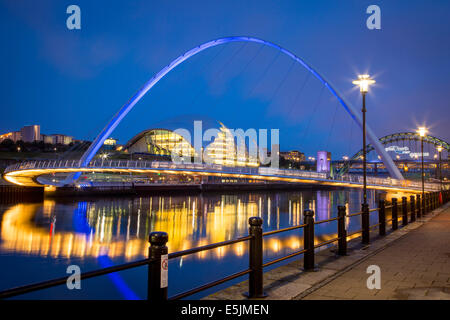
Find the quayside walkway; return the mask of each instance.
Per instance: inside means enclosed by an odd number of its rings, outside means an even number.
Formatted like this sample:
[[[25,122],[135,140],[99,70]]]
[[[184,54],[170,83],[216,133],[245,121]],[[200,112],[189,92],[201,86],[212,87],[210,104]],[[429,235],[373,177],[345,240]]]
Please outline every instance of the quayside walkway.
[[[421,226],[411,231],[379,252],[367,258],[347,271],[343,272],[333,280],[308,294],[300,298],[309,300],[322,299],[441,299],[450,300],[450,208],[448,204],[443,208],[434,211],[443,211]],[[370,275],[366,273],[367,267],[371,265],[376,265],[380,267],[381,275],[381,289],[367,289],[366,281]]]
[[[357,238],[348,242],[347,256],[337,256],[334,247],[316,253],[316,272],[303,272],[303,260],[298,260],[264,273],[264,291],[269,295],[264,299],[295,300],[341,300],[356,299],[360,300],[419,299],[450,299],[450,202],[434,210],[399,229],[389,233],[383,237],[377,236],[375,232],[371,235],[371,243],[367,245],[362,244]],[[248,287],[248,283],[245,281],[203,298],[209,300],[246,299],[242,294]],[[380,267],[381,275],[381,289],[367,289],[367,279],[373,274],[366,272],[369,265],[376,265]]]

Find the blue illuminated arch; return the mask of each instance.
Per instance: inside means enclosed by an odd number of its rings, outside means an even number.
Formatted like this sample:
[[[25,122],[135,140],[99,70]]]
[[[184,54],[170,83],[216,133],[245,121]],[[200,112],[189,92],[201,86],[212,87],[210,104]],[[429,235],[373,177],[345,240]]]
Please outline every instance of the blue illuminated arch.
[[[273,43],[258,38],[239,36],[234,37],[227,37],[214,40],[207,42],[188,51],[174,60],[160,71],[152,78],[116,113],[112,119],[96,138],[81,158],[82,166],[86,166],[92,159],[103,144],[121,121],[141,98],[161,79],[178,65],[200,52],[209,48],[223,44],[233,42],[252,42],[262,44],[276,49],[285,54],[299,63],[321,81],[336,98],[353,119],[362,127],[362,121],[361,117],[354,107],[348,102],[338,90],[334,89],[330,82],[326,78],[320,74],[309,64],[302,59],[291,52]],[[403,177],[389,155],[388,155],[371,129],[366,124],[366,130],[369,141],[371,142],[392,177],[398,179],[403,179]]]

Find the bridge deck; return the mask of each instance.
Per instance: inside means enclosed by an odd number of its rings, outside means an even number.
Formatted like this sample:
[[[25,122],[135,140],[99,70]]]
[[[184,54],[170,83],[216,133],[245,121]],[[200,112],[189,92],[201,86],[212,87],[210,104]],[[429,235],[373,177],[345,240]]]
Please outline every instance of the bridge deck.
[[[201,164],[161,162],[157,161],[101,160],[91,161],[88,166],[82,167],[79,160],[63,160],[61,161],[33,161],[16,164],[5,169],[4,178],[12,183],[25,186],[58,185],[50,181],[42,182],[41,176],[56,173],[97,172],[128,173],[160,173],[177,174],[226,177],[252,179],[279,182],[311,184],[350,187],[362,187],[362,176],[344,176],[339,179],[331,179],[327,174],[308,171],[281,169],[266,167],[230,167],[214,164]],[[367,177],[367,187],[371,189],[398,190],[415,192],[422,190],[419,182],[386,178]],[[426,183],[425,187],[427,191],[439,190],[440,184]]]

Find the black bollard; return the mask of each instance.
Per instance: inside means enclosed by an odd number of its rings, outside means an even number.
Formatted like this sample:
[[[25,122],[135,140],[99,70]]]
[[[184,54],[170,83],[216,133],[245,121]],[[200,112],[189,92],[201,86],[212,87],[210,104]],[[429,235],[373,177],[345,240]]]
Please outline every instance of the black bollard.
[[[385,201],[383,200],[379,200],[379,208],[378,212],[379,220],[379,234],[380,236],[384,236],[386,233],[386,225],[385,206]]]
[[[262,229],[263,219],[259,217],[249,217],[249,234],[253,237],[250,241],[249,252],[249,267],[251,271],[249,275],[249,290],[247,294],[243,294],[250,298],[262,298],[267,296],[263,290],[263,237],[262,235],[263,231]]]
[[[338,206],[338,239],[339,237],[338,244],[338,254],[342,256],[347,255],[347,233],[345,225],[346,207],[344,206]]]
[[[411,215],[411,222],[414,222],[416,220],[415,207],[415,196],[413,195],[411,195],[410,198]]]
[[[397,230],[398,228],[398,205],[397,198],[392,198],[392,228],[393,230]]]
[[[304,248],[306,251],[304,254],[304,271],[313,271],[315,266],[314,247],[314,211],[310,210],[304,210],[304,224],[307,224],[304,228]]]
[[[421,204],[422,203],[421,199],[421,195],[418,194],[416,197],[417,212],[417,216],[419,219],[422,215],[422,211]]]
[[[362,204],[362,212],[361,216],[362,226],[362,243],[365,244],[369,244],[370,242],[370,238],[369,231],[370,233],[369,224],[369,208],[368,204]]]
[[[407,197],[402,197],[402,225],[405,226],[408,224],[407,206]]]
[[[166,245],[168,241],[168,234],[164,232],[152,232],[149,236],[150,247],[149,248],[149,259],[151,259],[148,266],[148,294],[147,299],[151,301],[160,301],[167,300],[168,296],[168,249]]]

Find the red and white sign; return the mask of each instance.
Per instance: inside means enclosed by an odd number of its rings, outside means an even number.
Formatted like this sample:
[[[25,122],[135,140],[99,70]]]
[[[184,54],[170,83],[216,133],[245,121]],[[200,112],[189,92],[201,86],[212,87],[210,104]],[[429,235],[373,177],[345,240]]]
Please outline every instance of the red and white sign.
[[[160,287],[162,288],[166,288],[168,285],[168,254],[166,254],[161,256],[161,280]]]

